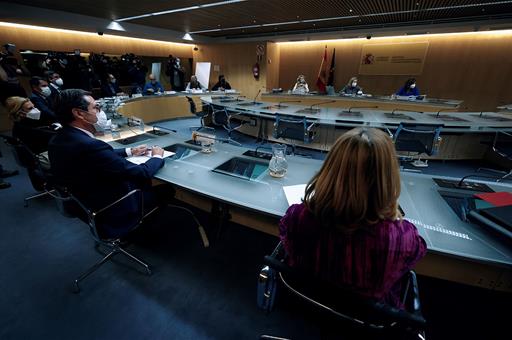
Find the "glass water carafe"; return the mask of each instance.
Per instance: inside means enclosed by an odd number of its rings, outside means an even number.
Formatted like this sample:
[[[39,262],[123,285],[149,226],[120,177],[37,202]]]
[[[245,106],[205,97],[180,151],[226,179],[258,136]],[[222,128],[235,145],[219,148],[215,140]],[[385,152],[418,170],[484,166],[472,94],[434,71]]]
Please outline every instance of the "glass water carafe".
[[[272,150],[273,154],[271,159],[269,163],[269,174],[273,177],[281,178],[287,173],[288,164],[285,157],[286,145],[282,144],[272,144]]]

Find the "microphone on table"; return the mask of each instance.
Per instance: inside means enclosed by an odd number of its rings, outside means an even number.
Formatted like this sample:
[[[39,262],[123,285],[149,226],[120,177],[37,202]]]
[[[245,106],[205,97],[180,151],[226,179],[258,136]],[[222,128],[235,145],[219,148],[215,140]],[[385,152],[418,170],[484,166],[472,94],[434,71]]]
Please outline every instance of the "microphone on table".
[[[263,87],[259,89],[255,97],[254,96],[253,104],[256,104],[256,100],[259,95],[260,95],[261,91],[263,88]]]
[[[437,119],[439,116],[440,112],[448,111],[451,112],[457,112],[452,110],[454,109],[442,109],[440,110],[439,110],[435,116]]]
[[[157,125],[153,125],[153,130],[151,131],[159,131],[154,129],[156,128],[172,132],[177,134],[177,130],[171,129]],[[157,134],[159,133],[155,133],[153,134]]]
[[[285,103],[299,103],[302,101],[300,100],[284,100],[286,101],[282,101],[278,102],[277,108],[278,106],[279,108],[283,105],[280,104]]]
[[[488,178],[492,179],[496,179],[497,177],[481,175],[482,174],[468,174],[470,175],[463,176],[457,184],[456,186],[460,188],[461,187],[463,187],[464,181],[465,180],[468,178],[473,177]]]
[[[343,111],[341,112],[348,113],[352,113],[352,109],[354,108],[365,109],[376,109],[379,107],[377,106],[357,106],[353,107],[349,107],[349,110],[347,111]],[[354,113],[356,113],[355,111]]]
[[[333,103],[337,101],[335,100],[331,100],[329,101],[319,102],[311,105],[309,110],[312,111],[313,111],[313,106],[316,106],[326,104]]]
[[[397,108],[396,108],[392,110],[391,115],[394,115],[396,111],[410,112],[414,112],[422,114],[425,112],[420,111],[408,110],[404,110]]]

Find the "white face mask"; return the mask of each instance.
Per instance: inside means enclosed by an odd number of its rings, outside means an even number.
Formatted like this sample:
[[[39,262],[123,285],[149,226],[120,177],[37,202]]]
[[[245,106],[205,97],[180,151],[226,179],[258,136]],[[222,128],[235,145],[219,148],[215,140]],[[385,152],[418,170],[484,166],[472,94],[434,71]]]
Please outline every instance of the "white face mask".
[[[410,88],[413,89],[416,87],[416,83],[415,85],[414,83],[410,85]]]
[[[63,79],[61,78],[59,78],[55,80],[54,83],[58,86],[60,87],[63,86]]]
[[[41,112],[36,108],[32,108],[29,112],[26,113],[26,117],[30,119],[37,120],[39,120]]]
[[[352,87],[356,87],[357,86],[357,82],[352,82]]]
[[[49,97],[51,94],[51,89],[47,86],[41,88],[41,94],[45,97]]]
[[[102,109],[101,111],[97,113],[97,121],[98,122],[94,123],[94,127],[96,130],[97,131],[101,131],[108,130],[111,126],[111,120],[108,120],[106,115],[104,111]]]

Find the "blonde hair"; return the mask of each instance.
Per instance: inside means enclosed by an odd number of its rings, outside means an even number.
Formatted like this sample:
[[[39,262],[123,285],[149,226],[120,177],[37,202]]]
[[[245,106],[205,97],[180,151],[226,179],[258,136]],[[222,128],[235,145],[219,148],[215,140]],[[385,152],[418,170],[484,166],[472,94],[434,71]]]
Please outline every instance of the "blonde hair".
[[[347,85],[350,86],[351,86],[353,81],[357,81],[356,82],[358,81],[357,77],[353,76],[355,77],[351,77],[348,82]]]
[[[30,100],[27,98],[17,96],[13,96],[6,99],[5,105],[7,109],[9,117],[14,121],[18,121],[23,117],[19,114],[24,104]]]
[[[334,227],[342,231],[349,232],[375,224],[383,220],[394,220],[401,217],[398,207],[398,200],[400,193],[400,182],[399,165],[391,138],[381,130],[370,128],[355,128],[340,136],[331,149],[319,172],[311,179],[306,188],[304,204],[321,222],[326,227]]]

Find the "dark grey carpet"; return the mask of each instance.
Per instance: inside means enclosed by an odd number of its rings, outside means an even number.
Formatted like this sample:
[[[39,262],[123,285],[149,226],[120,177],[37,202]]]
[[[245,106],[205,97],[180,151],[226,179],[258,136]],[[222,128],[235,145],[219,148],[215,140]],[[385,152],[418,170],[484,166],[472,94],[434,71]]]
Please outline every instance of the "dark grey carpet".
[[[275,238],[235,224],[227,225],[216,240],[216,231],[207,214],[196,212],[210,237],[212,244],[210,248],[203,248],[197,230],[189,217],[182,212],[169,210],[161,214],[133,236],[134,242],[128,249],[153,265],[153,276],[146,276],[142,270],[122,257],[104,266],[82,283],[82,293],[78,295],[71,293],[71,283],[76,276],[101,257],[95,249],[87,227],[81,222],[60,216],[51,199],[45,198],[32,201],[27,209],[23,207],[23,197],[34,193],[25,171],[20,169],[21,174],[7,179],[12,185],[11,189],[0,190],[1,215],[0,220],[0,339],[257,339],[260,334],[264,333],[296,339],[318,339],[321,333],[318,321],[307,308],[280,301],[275,311],[267,315],[255,306],[256,279],[263,255],[268,254],[276,243]],[[508,309],[512,303],[510,294],[502,294],[428,278],[420,277],[420,287],[425,315],[429,323],[429,339],[489,339],[507,337]],[[4,156],[0,161],[6,169],[19,168],[2,142],[0,148]]]

